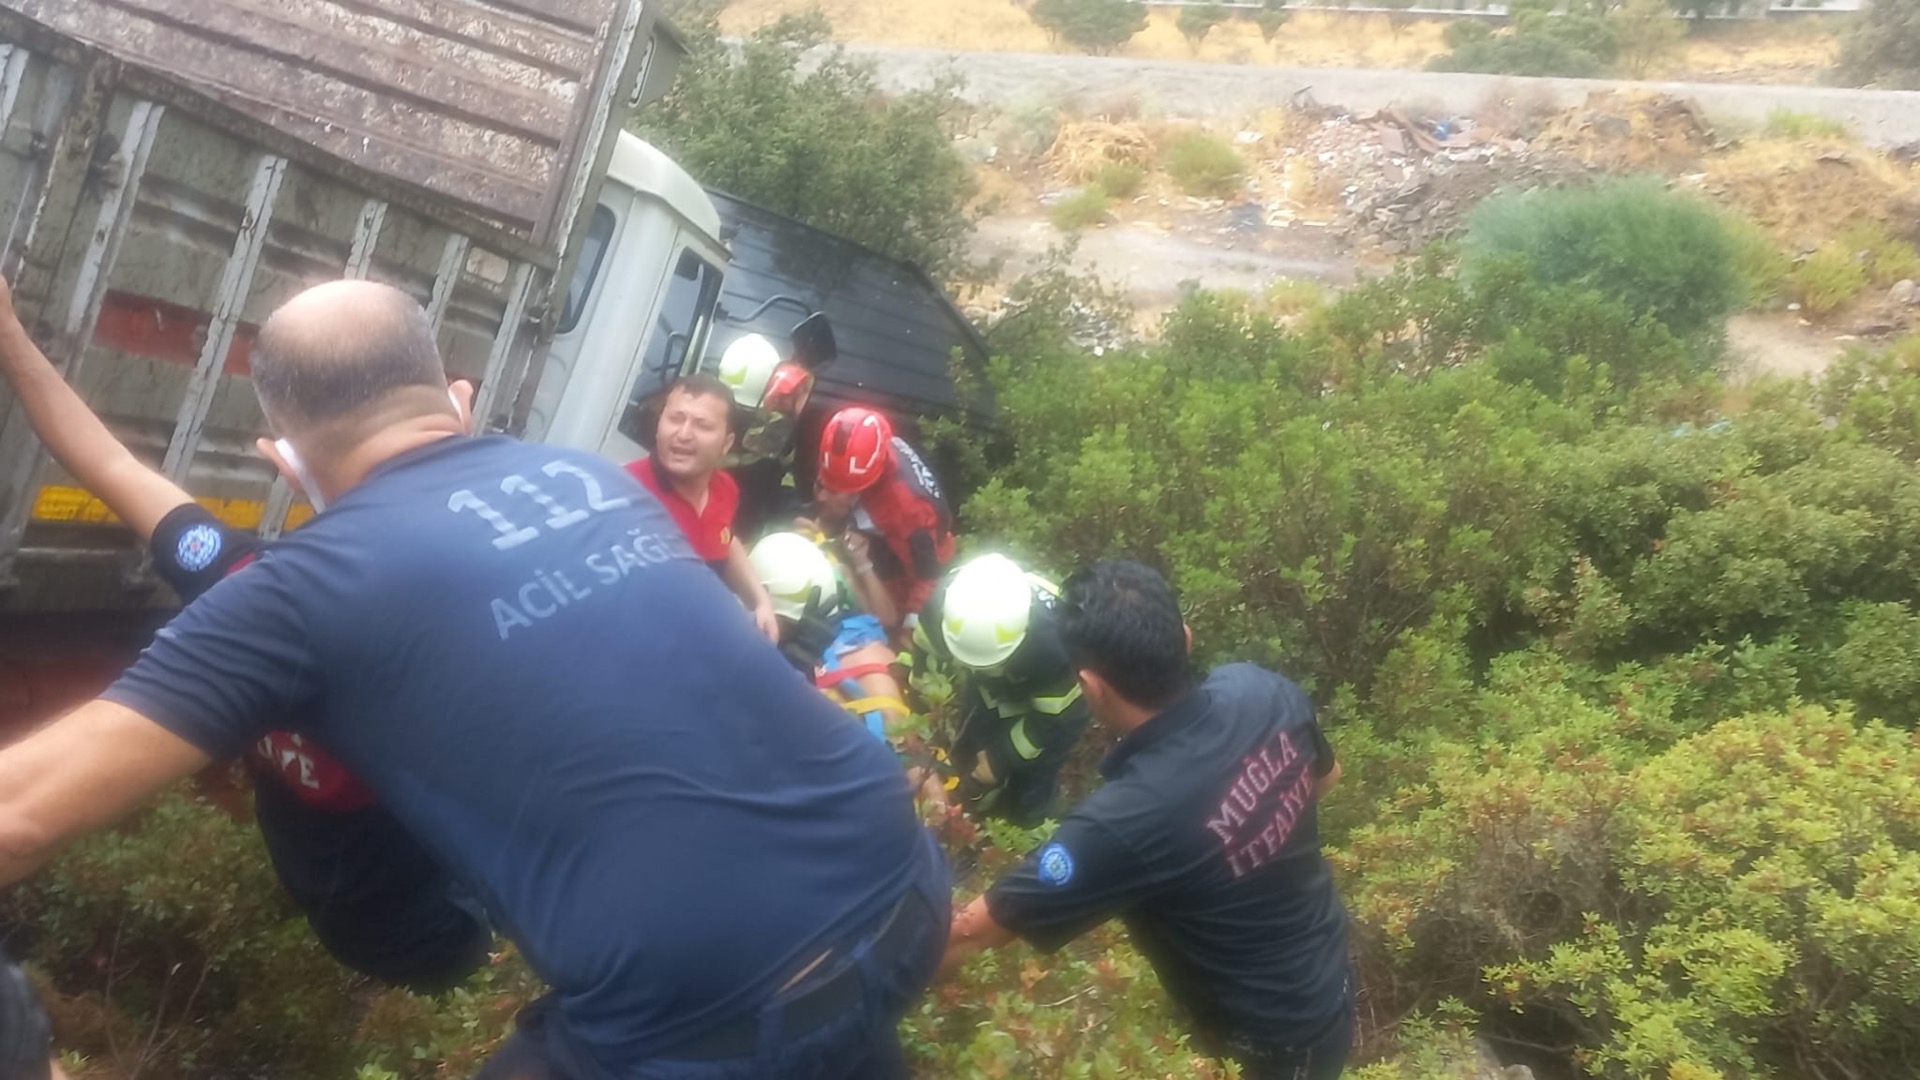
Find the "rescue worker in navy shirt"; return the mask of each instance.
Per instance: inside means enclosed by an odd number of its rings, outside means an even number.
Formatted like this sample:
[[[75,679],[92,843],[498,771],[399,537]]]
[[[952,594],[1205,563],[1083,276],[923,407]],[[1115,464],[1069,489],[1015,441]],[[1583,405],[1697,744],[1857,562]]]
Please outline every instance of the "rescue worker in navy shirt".
[[[325,510],[183,610],[103,696],[0,751],[0,889],[35,871],[66,841],[114,822],[167,785],[249,745],[277,720],[328,745],[441,864],[464,883],[552,989],[481,1071],[480,1080],[719,1080],[738,1077],[905,1077],[894,1025],[934,972],[948,923],[948,880],[940,851],[915,818],[907,781],[888,750],[800,679],[696,554],[663,506],[616,466],[594,455],[465,434],[471,386],[447,383],[425,312],[387,285],[350,280],[299,294],[263,324],[253,354],[253,383],[276,441],[260,449]]]
[[[1195,687],[1188,669],[1189,638],[1173,590],[1155,571],[1136,563],[1104,561],[1068,579],[1061,606],[1061,631],[1095,716],[1120,738],[1101,767],[1105,783],[1067,816],[1051,840],[956,917],[943,969],[949,971],[975,952],[1021,937],[1044,951],[1054,950],[1110,918],[1120,918],[1193,1028],[1196,1047],[1239,1063],[1246,1080],[1329,1080],[1342,1072],[1353,1036],[1346,915],[1320,847],[1315,807],[1340,772],[1305,694],[1289,680],[1249,664],[1224,665]]]
[[[968,561],[945,578],[928,601],[913,639],[921,655],[952,662],[958,668],[957,691],[961,712],[949,757],[961,778],[960,795],[972,811],[1032,827],[1051,813],[1059,773],[1087,726],[1089,713],[1057,627],[1057,587],[999,554],[985,554]]]

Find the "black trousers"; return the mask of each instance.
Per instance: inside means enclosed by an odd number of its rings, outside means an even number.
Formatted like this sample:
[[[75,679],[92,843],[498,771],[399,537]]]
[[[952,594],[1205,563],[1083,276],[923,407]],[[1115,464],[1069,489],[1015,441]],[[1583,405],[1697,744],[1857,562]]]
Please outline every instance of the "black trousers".
[[[1242,1080],[1335,1080],[1341,1075],[1352,1048],[1355,1014],[1350,998],[1345,1006],[1320,1030],[1295,1043],[1268,1042],[1253,1036],[1235,1034],[1210,1041],[1219,1056],[1232,1059],[1240,1064]]]
[[[302,910],[323,947],[341,964],[384,983],[421,992],[434,992],[455,986],[485,963],[493,937],[477,905],[467,900],[452,878],[387,809],[377,805],[341,812],[315,808],[300,799],[276,777],[255,775],[255,813],[271,862],[284,888]]]

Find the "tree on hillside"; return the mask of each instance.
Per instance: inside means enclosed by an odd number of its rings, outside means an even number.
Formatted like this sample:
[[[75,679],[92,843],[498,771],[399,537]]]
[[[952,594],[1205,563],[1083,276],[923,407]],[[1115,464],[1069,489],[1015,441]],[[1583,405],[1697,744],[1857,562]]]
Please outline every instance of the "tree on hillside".
[[[881,93],[872,68],[833,49],[803,70],[802,55],[829,42],[830,26],[818,15],[784,18],[746,37],[735,54],[721,38],[714,20],[681,14],[693,51],[669,95],[638,119],[636,130],[671,154],[701,182],[945,276],[961,272],[973,223],[964,208],[974,189],[971,173],[952,145],[951,130],[962,109],[951,84],[890,98]]]
[[[1842,78],[1855,85],[1875,84],[1885,89],[1920,90],[1920,0],[1871,0],[1852,32],[1843,40],[1839,68]]]
[[[1634,79],[1644,78],[1650,70],[1674,54],[1686,37],[1686,25],[1676,18],[1668,0],[1629,0],[1606,15],[1608,25],[1613,27],[1618,44],[1618,63],[1623,73]]]
[[[1061,41],[1094,55],[1110,55],[1147,27],[1147,15],[1145,6],[1132,0],[1036,0],[1029,10],[1030,17],[1053,39]]]
[[[1397,39],[1413,21],[1415,17],[1410,10],[1415,4],[1415,0],[1380,0],[1381,5],[1387,8],[1389,25],[1393,37]]]
[[[1252,15],[1252,20],[1259,30],[1264,42],[1271,45],[1280,28],[1284,25],[1290,14],[1285,5],[1285,0],[1263,0],[1261,7]]]
[[[1176,22],[1176,28],[1186,40],[1191,50],[1196,56],[1208,32],[1226,18],[1226,10],[1218,3],[1209,2],[1182,8]]]

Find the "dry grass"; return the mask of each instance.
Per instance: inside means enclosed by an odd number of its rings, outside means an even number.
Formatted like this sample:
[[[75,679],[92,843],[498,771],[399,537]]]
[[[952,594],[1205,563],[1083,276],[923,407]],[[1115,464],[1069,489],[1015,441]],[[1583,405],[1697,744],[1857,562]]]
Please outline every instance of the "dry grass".
[[[1023,6],[1006,0],[788,0],[734,0],[723,14],[722,25],[729,32],[744,32],[784,14],[817,7],[829,17],[839,38],[850,41],[983,51],[1050,52],[1047,36],[1032,23]],[[1257,27],[1245,19],[1231,19],[1212,29],[1197,57],[1210,62],[1296,66],[1416,68],[1444,50],[1439,23],[1419,22],[1394,35],[1384,15],[1362,16],[1300,11],[1293,16],[1271,46],[1261,40]],[[1150,14],[1148,27],[1116,55],[1145,59],[1190,60],[1196,56],[1175,27],[1176,12],[1158,9]]]
[[[1023,4],[1009,0],[733,0],[722,16],[728,32],[744,32],[784,14],[817,7],[829,17],[839,37],[847,41],[984,51],[1051,52],[1046,35],[1030,21]],[[1419,68],[1445,50],[1442,21],[1417,21],[1395,34],[1386,16],[1298,10],[1269,45],[1249,20],[1233,18],[1212,29],[1196,58],[1221,63],[1310,67]],[[1723,27],[1688,40],[1660,74],[1683,78],[1789,84],[1810,82],[1833,63],[1838,41],[1823,22],[1804,21]],[[1149,26],[1117,55],[1142,59],[1188,60],[1196,57],[1175,26],[1177,12],[1160,9],[1150,13]]]
[[[1835,64],[1840,43],[1828,20],[1797,19],[1792,21],[1714,27],[1715,33],[1690,37],[1669,66],[1693,78],[1713,81],[1794,84],[1815,82],[1819,74]]]
[[[1701,186],[1707,193],[1764,226],[1791,245],[1814,244],[1832,238],[1841,227],[1862,221],[1884,224],[1899,232],[1909,227],[1920,210],[1920,169],[1847,144],[1754,139],[1728,152],[1711,156],[1702,166]]]
[[[1153,144],[1147,133],[1137,124],[1093,120],[1063,124],[1046,158],[1047,169],[1055,180],[1068,184],[1083,184],[1094,180],[1104,167],[1117,163],[1126,163],[1148,168],[1152,166]]]

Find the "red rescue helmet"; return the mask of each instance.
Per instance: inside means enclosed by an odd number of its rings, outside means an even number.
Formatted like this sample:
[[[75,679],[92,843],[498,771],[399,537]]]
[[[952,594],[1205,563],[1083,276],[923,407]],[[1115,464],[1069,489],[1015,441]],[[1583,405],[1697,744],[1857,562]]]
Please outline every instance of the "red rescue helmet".
[[[834,414],[825,426],[821,441],[819,480],[830,492],[849,493],[863,491],[878,481],[883,473],[893,435],[892,425],[882,413],[862,407],[847,407]]]

